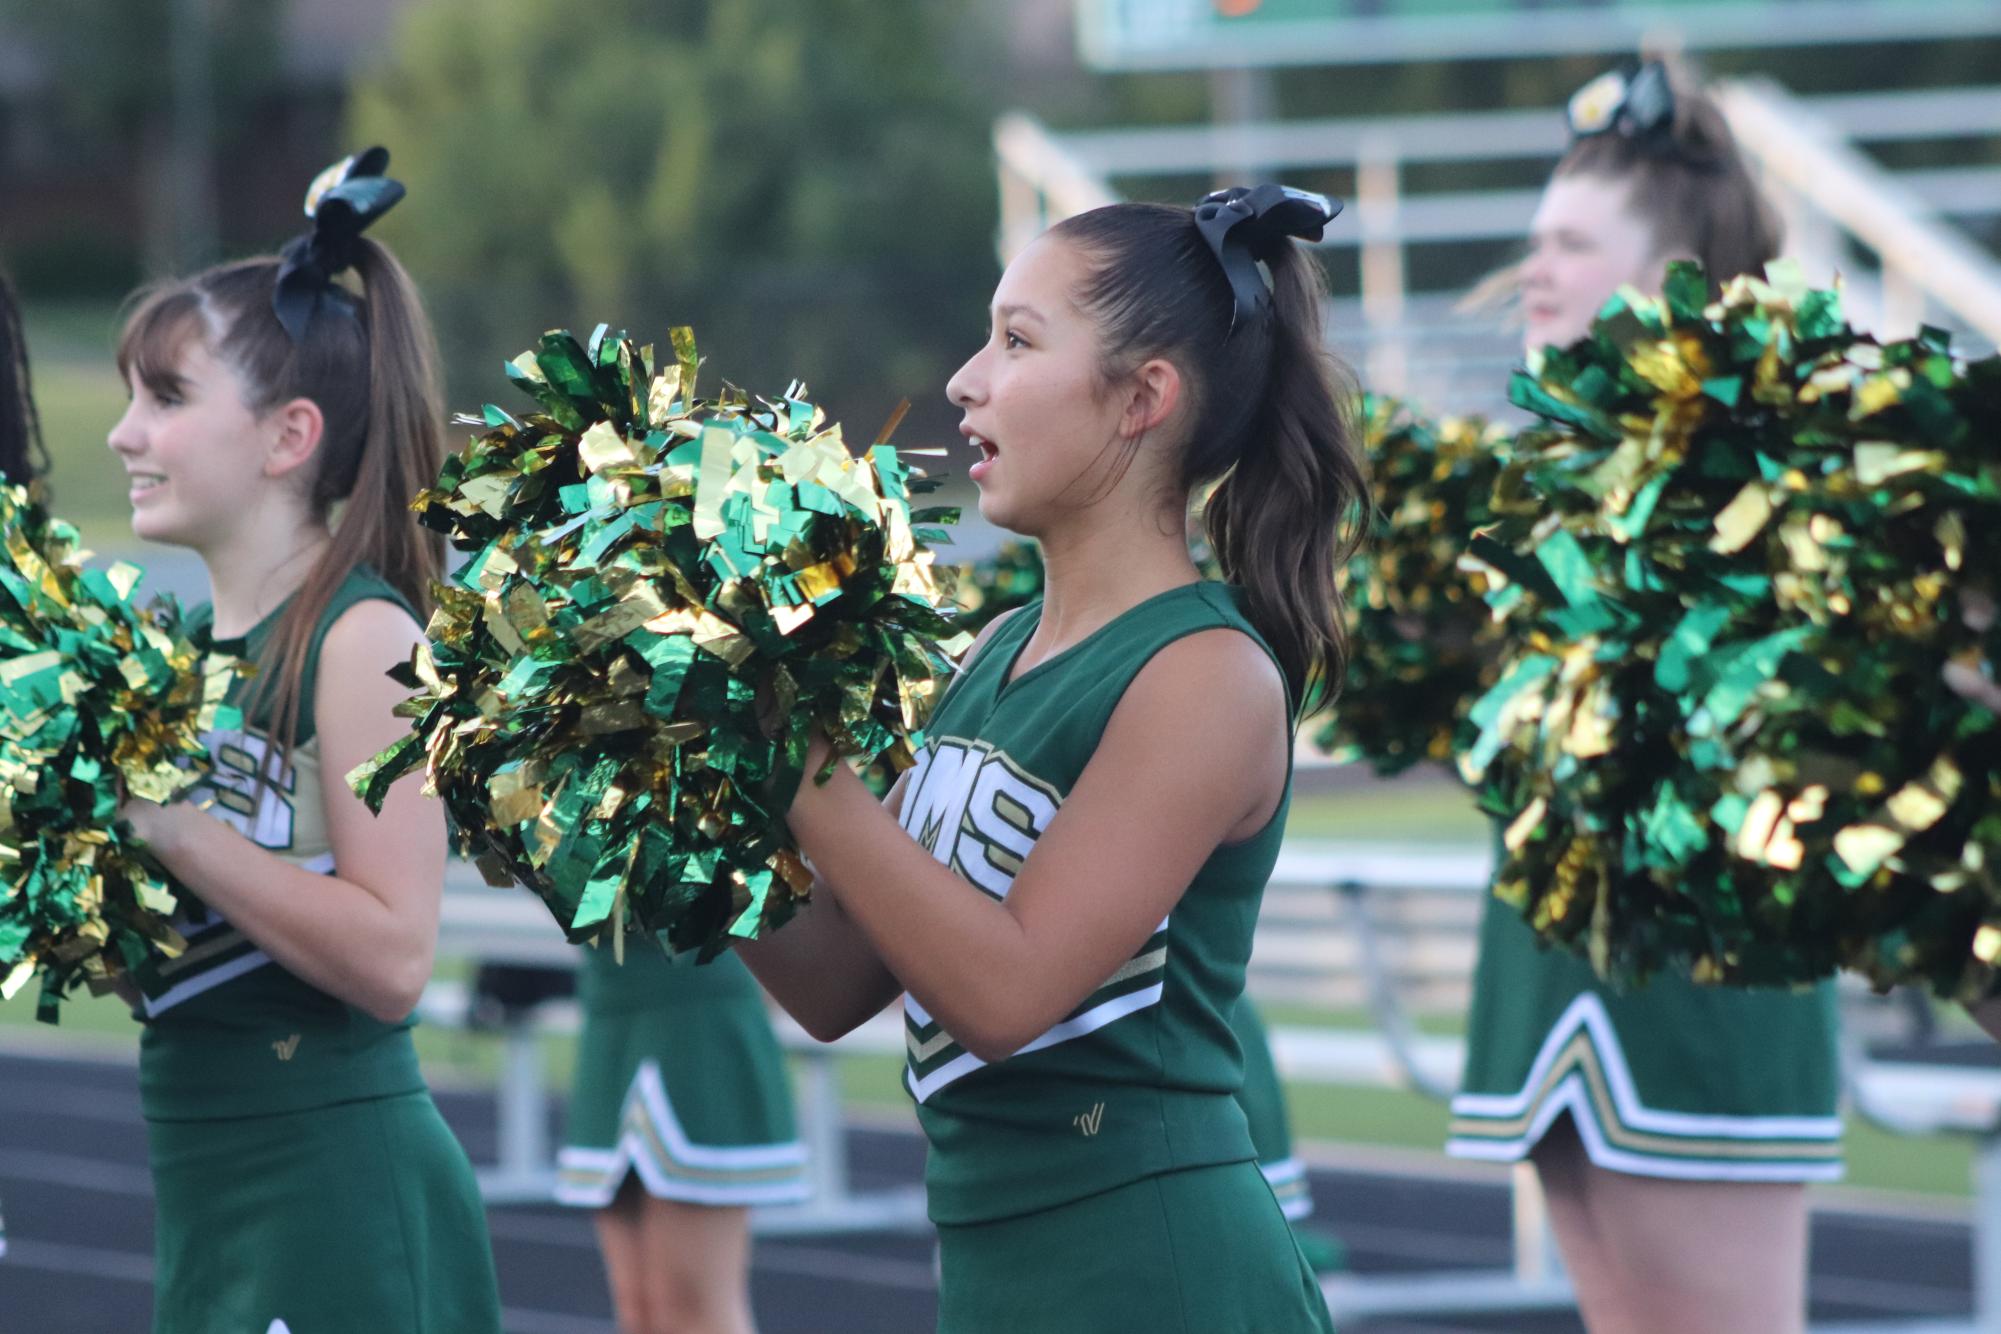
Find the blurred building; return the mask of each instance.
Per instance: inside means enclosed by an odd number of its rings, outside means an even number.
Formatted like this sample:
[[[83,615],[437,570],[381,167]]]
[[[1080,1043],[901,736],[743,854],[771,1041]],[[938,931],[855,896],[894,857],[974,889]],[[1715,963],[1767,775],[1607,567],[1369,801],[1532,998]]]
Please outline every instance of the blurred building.
[[[48,9],[80,20],[75,38],[64,37],[55,23],[0,7],[0,259],[32,294],[119,294],[173,252],[178,181],[174,179],[175,51],[152,51],[146,42],[122,42],[117,20],[126,14],[161,29],[221,12],[219,0],[76,0]],[[410,0],[267,0],[271,11],[261,14],[268,40],[247,45],[227,32],[207,33],[209,133],[215,247],[229,254],[271,245],[296,229],[302,183],[341,150],[340,125],[348,75],[388,41],[396,16]],[[110,60],[135,67],[109,70],[103,91],[73,96],[79,61]],[[111,86],[138,90],[124,105],[111,105]],[[219,61],[247,59],[254,68],[216,68]]]

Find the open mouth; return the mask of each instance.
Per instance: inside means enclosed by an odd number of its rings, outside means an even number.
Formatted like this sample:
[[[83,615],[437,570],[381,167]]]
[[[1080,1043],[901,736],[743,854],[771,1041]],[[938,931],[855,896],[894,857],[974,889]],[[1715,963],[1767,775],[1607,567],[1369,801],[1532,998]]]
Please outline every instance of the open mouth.
[[[968,478],[976,483],[980,482],[990,470],[998,454],[997,448],[992,442],[977,434],[967,433],[967,439],[978,451],[980,457],[972,464],[967,473]]]
[[[164,485],[165,479],[163,475],[150,473],[134,472],[128,474],[128,493],[131,499],[136,500]]]

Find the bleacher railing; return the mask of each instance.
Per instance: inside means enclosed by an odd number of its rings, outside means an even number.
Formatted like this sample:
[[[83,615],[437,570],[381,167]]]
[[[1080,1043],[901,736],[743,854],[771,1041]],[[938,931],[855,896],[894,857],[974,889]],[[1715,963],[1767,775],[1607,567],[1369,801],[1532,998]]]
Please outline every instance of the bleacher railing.
[[[1533,188],[1412,189],[1412,167],[1436,178],[1438,166],[1554,161],[1565,145],[1560,116],[1547,108],[1483,113],[1168,126],[1056,133],[1021,112],[1001,118],[994,135],[1001,194],[1000,251],[1005,260],[1052,221],[1128,194],[1144,195],[1161,178],[1245,177],[1330,168],[1354,173],[1353,224],[1331,228],[1325,247],[1357,250],[1357,288],[1336,303],[1331,338],[1378,391],[1410,396],[1439,410],[1495,409],[1517,349],[1492,312],[1465,315],[1453,309],[1462,292],[1413,291],[1409,259],[1414,246],[1494,245],[1524,238],[1539,195]],[[1798,99],[1766,80],[1722,84],[1720,97],[1745,150],[1787,218],[1793,250],[1816,282],[1842,275],[1857,322],[1888,336],[1908,334],[1922,321],[1947,327],[1975,354],[2001,343],[2001,266],[1952,221],[2001,218],[2001,163],[1889,171],[1865,154],[1862,145],[1989,139],[2001,134],[2001,88],[1948,88]]]

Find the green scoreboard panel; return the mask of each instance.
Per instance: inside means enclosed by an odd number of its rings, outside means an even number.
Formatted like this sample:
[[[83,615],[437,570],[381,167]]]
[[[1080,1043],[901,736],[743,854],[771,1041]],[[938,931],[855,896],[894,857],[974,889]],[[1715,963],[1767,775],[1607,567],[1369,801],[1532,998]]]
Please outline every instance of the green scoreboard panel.
[[[1354,64],[1410,60],[1625,52],[1652,38],[1666,38],[1689,49],[1941,39],[2001,33],[2001,0],[1076,0],[1079,49],[1088,64],[1107,71]]]

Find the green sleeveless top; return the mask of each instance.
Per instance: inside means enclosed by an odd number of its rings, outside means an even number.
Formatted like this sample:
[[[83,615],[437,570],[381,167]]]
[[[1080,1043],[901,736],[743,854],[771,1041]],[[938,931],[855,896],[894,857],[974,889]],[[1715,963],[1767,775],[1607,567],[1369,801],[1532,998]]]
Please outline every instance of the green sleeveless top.
[[[423,1089],[407,1021],[385,1024],[293,976],[220,916],[193,901],[177,923],[189,946],[177,959],[155,959],[138,976],[147,1023],[141,1039],[140,1084],[144,1113],[153,1120],[198,1120],[295,1111],[352,1100]],[[337,589],[314,632],[301,677],[300,710],[292,763],[272,784],[257,777],[278,738],[262,703],[244,727],[205,735],[215,767],[189,795],[258,845],[307,870],[332,875],[335,865],[324,816],[323,793],[343,775],[322,773],[312,709],[320,650],[329,628],[350,606],[377,598],[408,607],[399,593],[371,570],[358,569]],[[217,650],[254,660],[278,625],[282,605],[242,638],[212,641]],[[207,640],[212,609],[203,605],[190,615],[194,632]],[[237,680],[229,701],[239,704],[249,682]]]
[[[1006,1059],[990,1065],[957,1044],[914,998],[906,997],[906,1082],[931,1145],[926,1174],[931,1218],[942,1225],[989,1221],[1044,1209],[1167,1171],[1254,1159],[1245,1117],[1233,1096],[1243,1079],[1243,1058],[1229,1020],[1243,986],[1260,899],[1277,854],[1290,797],[1290,774],[1285,795],[1270,822],[1249,840],[1216,848],[1153,936],[1065,1019]],[[904,829],[979,890],[1000,899],[1086,766],[1129,683],[1157,651],[1186,635],[1221,627],[1239,630],[1270,651],[1246,619],[1234,588],[1207,582],[1171,589],[1132,608],[1074,646],[1008,681],[1009,672],[1040,620],[1039,602],[1004,621],[945,694],[906,784],[899,818]],[[1135,793],[1134,814],[1145,819],[1144,793]]]

